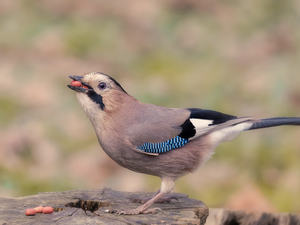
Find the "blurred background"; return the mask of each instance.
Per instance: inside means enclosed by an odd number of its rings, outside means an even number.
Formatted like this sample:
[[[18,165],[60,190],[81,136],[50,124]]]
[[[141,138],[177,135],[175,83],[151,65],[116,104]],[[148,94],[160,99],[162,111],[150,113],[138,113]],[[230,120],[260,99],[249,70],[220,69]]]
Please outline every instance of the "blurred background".
[[[150,1],[128,0],[93,0],[89,1],[69,0],[38,0],[16,1],[0,0],[0,197],[32,195],[41,192],[65,191],[75,189],[95,189],[105,187],[126,191],[158,191],[161,179],[132,172],[120,167],[105,155],[98,145],[92,126],[77,102],[74,92],[66,87],[70,80],[67,75],[81,75],[86,72],[99,71],[110,75],[119,81],[126,91],[141,101],[169,107],[194,107],[217,110],[226,113],[241,116],[254,116],[260,118],[272,116],[300,116],[300,2],[296,0],[210,1],[200,0],[154,0]],[[253,210],[300,212],[300,127],[279,127],[246,132],[232,142],[220,145],[211,159],[196,172],[177,181],[175,191],[185,193],[190,197],[204,201],[208,207],[218,207]]]

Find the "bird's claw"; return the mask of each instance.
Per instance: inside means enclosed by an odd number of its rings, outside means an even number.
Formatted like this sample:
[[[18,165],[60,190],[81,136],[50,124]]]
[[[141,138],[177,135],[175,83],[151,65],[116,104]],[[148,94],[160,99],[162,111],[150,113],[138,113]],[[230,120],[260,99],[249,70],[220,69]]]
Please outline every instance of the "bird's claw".
[[[127,210],[119,210],[113,209],[105,210],[105,212],[112,213],[114,213],[118,215],[132,215],[145,214],[156,213],[156,209],[157,210],[163,211],[159,208],[150,208],[152,209],[144,210],[133,209]]]
[[[174,196],[170,197],[161,198],[155,202],[158,203],[170,203],[172,199],[174,199],[178,201],[179,201],[177,197],[172,197]],[[152,198],[142,198],[140,199],[136,198],[131,202],[136,203],[141,203],[143,204]]]

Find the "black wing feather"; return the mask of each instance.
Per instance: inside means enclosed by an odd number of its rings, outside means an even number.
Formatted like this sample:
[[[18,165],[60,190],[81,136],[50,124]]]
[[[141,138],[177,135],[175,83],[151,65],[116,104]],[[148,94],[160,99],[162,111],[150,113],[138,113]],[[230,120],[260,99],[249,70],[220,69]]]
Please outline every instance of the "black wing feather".
[[[211,110],[207,110],[195,108],[189,108],[188,110],[192,111],[191,112],[190,118],[199,119],[213,120],[213,125],[218,124],[220,124],[232,119],[236,119],[238,117],[227,114],[226,114]]]
[[[187,139],[194,136],[196,133],[195,127],[194,126],[188,118],[180,127],[182,128],[182,132],[177,136]]]

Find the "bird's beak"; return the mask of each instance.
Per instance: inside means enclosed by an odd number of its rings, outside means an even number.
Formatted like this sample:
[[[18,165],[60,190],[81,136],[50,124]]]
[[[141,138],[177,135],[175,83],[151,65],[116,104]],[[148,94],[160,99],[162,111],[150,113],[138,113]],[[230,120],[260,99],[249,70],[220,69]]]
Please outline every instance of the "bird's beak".
[[[69,88],[77,92],[80,92],[87,93],[88,91],[93,89],[90,85],[86,83],[81,81],[82,77],[83,78],[82,76],[70,75],[69,78],[73,79],[73,80],[70,85],[67,85]],[[76,81],[78,82],[75,82]]]

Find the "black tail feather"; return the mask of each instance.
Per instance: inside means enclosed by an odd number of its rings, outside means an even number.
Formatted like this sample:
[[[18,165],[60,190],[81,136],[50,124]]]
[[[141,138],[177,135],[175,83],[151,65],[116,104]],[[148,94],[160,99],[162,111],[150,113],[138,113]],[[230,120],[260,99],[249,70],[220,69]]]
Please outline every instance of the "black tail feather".
[[[300,127],[300,117],[273,117],[275,118],[271,118],[261,119],[260,122],[253,123],[253,124],[249,129],[249,130],[265,128],[276,126],[287,125],[299,125]]]

